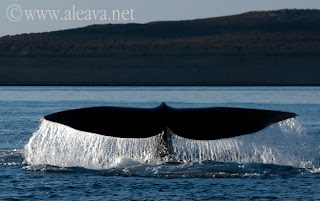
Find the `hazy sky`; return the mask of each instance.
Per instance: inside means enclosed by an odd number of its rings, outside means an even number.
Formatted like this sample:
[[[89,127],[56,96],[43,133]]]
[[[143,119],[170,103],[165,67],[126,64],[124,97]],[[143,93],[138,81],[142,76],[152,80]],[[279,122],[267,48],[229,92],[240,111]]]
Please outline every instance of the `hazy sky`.
[[[177,20],[201,18],[212,17],[237,14],[249,11],[282,9],[287,8],[320,9],[320,0],[53,0],[0,0],[0,36],[17,34],[35,32],[42,32],[72,28],[81,27],[92,24],[123,23],[143,23],[152,21],[167,20]],[[25,14],[26,10],[51,10],[60,10],[58,20],[41,20],[34,18],[34,20],[27,20]],[[105,10],[109,17],[112,10],[118,10],[125,13],[125,19],[131,18],[129,11],[133,9],[132,14],[134,20],[110,21],[98,20],[94,20],[94,15],[99,19],[104,16],[102,10]],[[74,18],[74,11],[79,12],[86,12],[87,10],[95,10],[95,13],[89,11],[91,19],[84,20],[88,13],[81,13],[79,20]],[[16,22],[10,21],[17,20],[20,12],[19,8],[21,8],[22,18]],[[10,7],[13,3],[18,6]],[[8,15],[12,17],[11,20],[8,19]],[[70,20],[63,20],[60,18],[65,18]]]

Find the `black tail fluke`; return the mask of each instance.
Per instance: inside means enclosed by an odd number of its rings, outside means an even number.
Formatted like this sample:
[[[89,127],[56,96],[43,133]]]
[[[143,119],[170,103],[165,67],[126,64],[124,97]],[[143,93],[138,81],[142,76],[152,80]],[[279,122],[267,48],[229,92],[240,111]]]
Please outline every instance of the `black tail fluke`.
[[[144,138],[156,135],[168,128],[174,133],[182,137],[198,140],[212,140],[237,136],[253,133],[263,129],[275,123],[298,116],[292,113],[276,111],[252,109],[215,107],[213,108],[174,108],[167,106],[164,102],[160,106],[153,108],[136,108],[114,107],[99,107],[71,110],[60,112],[45,116],[45,120],[53,121],[73,128],[79,130],[104,135],[125,138]]]

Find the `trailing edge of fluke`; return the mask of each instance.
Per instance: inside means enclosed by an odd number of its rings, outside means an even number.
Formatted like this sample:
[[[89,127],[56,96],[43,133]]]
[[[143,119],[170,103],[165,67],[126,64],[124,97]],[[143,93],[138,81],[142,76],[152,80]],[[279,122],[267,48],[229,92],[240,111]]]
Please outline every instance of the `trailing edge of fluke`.
[[[169,129],[174,133],[185,138],[197,140],[212,140],[237,136],[253,133],[263,129],[275,123],[298,116],[294,113],[266,110],[221,107],[201,108],[174,108],[163,103],[156,108],[140,108],[118,107],[98,107],[86,108],[64,111],[48,115],[44,117],[47,120],[68,126],[78,130],[109,136],[124,138],[145,138],[157,135]]]

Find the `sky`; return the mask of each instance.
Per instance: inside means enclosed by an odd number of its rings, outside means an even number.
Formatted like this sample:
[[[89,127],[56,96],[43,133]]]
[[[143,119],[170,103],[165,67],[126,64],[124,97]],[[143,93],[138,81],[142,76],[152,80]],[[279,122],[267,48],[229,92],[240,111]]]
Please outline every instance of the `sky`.
[[[0,0],[0,36],[21,34],[25,33],[44,32],[81,27],[96,24],[121,23],[145,23],[153,21],[158,21],[179,20],[205,18],[238,14],[250,11],[272,10],[285,9],[320,9],[320,0],[53,0]],[[46,20],[37,18],[39,15],[37,10],[46,14]],[[54,11],[59,14],[50,19],[49,12]],[[30,13],[35,15],[32,20]]]

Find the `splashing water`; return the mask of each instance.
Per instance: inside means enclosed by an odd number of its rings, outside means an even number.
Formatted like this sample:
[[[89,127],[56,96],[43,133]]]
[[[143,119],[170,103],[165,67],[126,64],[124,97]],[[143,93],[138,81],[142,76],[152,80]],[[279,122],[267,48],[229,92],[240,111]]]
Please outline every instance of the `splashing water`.
[[[134,138],[119,138],[95,134],[77,130],[64,125],[53,122],[43,119],[39,129],[30,139],[28,143],[25,147],[25,159],[28,164],[33,165],[37,165],[46,164],[63,167],[82,167],[90,169],[107,169],[120,166],[130,166],[145,163],[160,164],[166,162],[168,158],[159,158],[155,147],[159,142],[163,133],[153,137],[136,139]],[[315,166],[315,160],[317,153],[310,145],[310,141],[301,126],[298,118],[292,118],[287,120],[274,124],[258,132],[248,135],[225,139],[205,141],[199,141],[184,138],[173,134],[172,139],[174,157],[176,161],[188,163],[189,162],[215,161],[226,162],[249,163],[260,163],[282,165],[288,165],[298,167],[310,168]]]
[[[282,165],[288,165],[298,167],[306,167],[307,162],[310,166],[313,160],[312,151],[308,149],[307,145],[310,143],[307,136],[303,130],[299,121],[297,118],[293,118],[274,124],[258,132],[252,134],[240,136],[232,138],[223,139],[212,141],[196,141],[175,136],[173,140],[175,145],[175,152],[178,157],[186,161],[198,161],[198,162],[210,160],[225,162],[250,163],[258,163]]]

